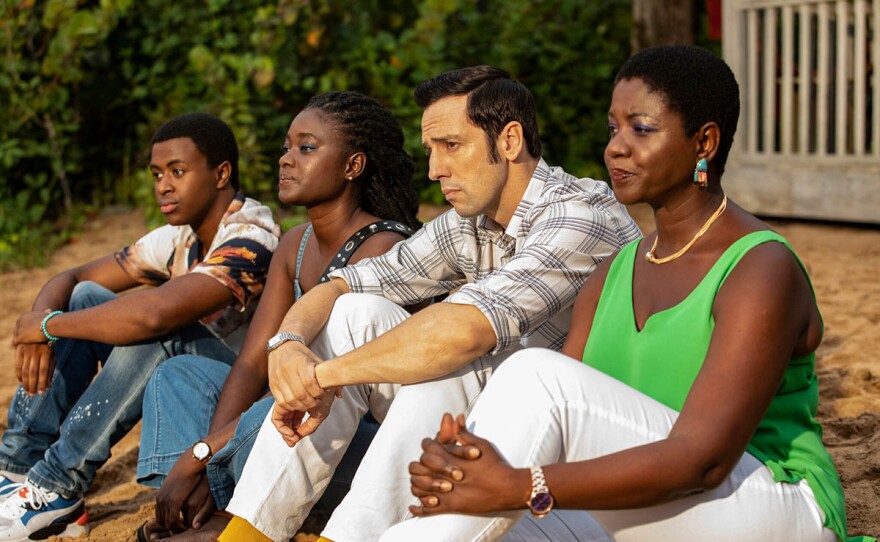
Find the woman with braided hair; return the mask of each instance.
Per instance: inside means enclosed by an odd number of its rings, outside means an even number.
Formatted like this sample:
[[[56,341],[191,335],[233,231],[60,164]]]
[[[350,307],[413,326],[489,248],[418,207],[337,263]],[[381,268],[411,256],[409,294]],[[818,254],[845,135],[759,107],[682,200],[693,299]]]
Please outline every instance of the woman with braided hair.
[[[158,488],[156,518],[138,529],[138,540],[153,540],[172,535],[175,540],[213,539],[207,532],[219,533],[229,518],[214,512],[226,505],[258,431],[272,404],[271,396],[265,397],[268,383],[267,349],[296,338],[274,336],[290,306],[334,269],[382,253],[420,227],[417,217],[418,199],[412,184],[413,162],[403,148],[403,132],[391,112],[374,99],[357,92],[344,91],[316,95],[293,120],[286,134],[279,163],[279,198],[282,202],[306,207],[309,221],[284,234],[271,264],[263,296],[239,354],[231,367],[215,360],[185,355],[169,360],[152,376],[144,400],[144,419],[137,473],[139,483]],[[370,439],[368,424],[362,424],[362,445],[352,444],[348,456],[358,462]]]

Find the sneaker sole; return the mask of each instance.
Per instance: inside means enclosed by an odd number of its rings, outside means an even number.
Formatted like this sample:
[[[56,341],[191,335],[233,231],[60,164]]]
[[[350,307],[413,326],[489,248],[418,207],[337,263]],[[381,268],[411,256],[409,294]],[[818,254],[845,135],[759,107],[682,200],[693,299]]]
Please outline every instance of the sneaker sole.
[[[53,524],[38,530],[32,533],[28,536],[28,540],[45,540],[51,536],[78,537],[88,534],[90,531],[90,527],[88,523],[88,517],[84,506],[77,510],[78,514],[74,517],[78,517],[77,521],[70,523],[63,523]]]

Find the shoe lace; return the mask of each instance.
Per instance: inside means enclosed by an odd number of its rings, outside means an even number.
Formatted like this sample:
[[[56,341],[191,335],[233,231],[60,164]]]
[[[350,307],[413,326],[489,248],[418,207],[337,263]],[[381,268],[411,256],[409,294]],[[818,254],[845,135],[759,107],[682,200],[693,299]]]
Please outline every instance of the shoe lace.
[[[14,517],[14,511],[18,510],[29,504],[31,509],[38,510],[48,505],[50,497],[49,492],[27,481],[26,482],[9,486],[15,489],[0,504],[0,515],[10,517]]]

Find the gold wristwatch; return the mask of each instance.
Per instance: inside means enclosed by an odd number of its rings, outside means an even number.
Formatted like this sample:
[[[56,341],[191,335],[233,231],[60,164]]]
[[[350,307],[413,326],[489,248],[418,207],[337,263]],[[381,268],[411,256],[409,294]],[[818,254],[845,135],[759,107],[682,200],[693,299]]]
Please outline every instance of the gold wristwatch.
[[[537,518],[541,518],[547,515],[552,509],[554,505],[554,500],[547,486],[541,466],[534,466],[530,468],[531,476],[532,488],[530,497],[527,503],[532,515]]]

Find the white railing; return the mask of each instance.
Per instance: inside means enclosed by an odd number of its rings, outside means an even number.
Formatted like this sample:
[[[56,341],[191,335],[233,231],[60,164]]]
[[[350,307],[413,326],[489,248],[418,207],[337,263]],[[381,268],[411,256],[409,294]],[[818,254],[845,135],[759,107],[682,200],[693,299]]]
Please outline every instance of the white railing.
[[[797,168],[824,166],[861,168],[861,172],[877,173],[880,163],[880,0],[724,0],[724,55],[740,82],[742,111],[732,160],[750,164],[777,162]],[[815,212],[797,210],[798,205],[770,205],[769,213],[873,222],[880,222],[880,196],[873,196],[866,212],[854,218],[832,209]],[[880,193],[879,176],[871,188]]]

